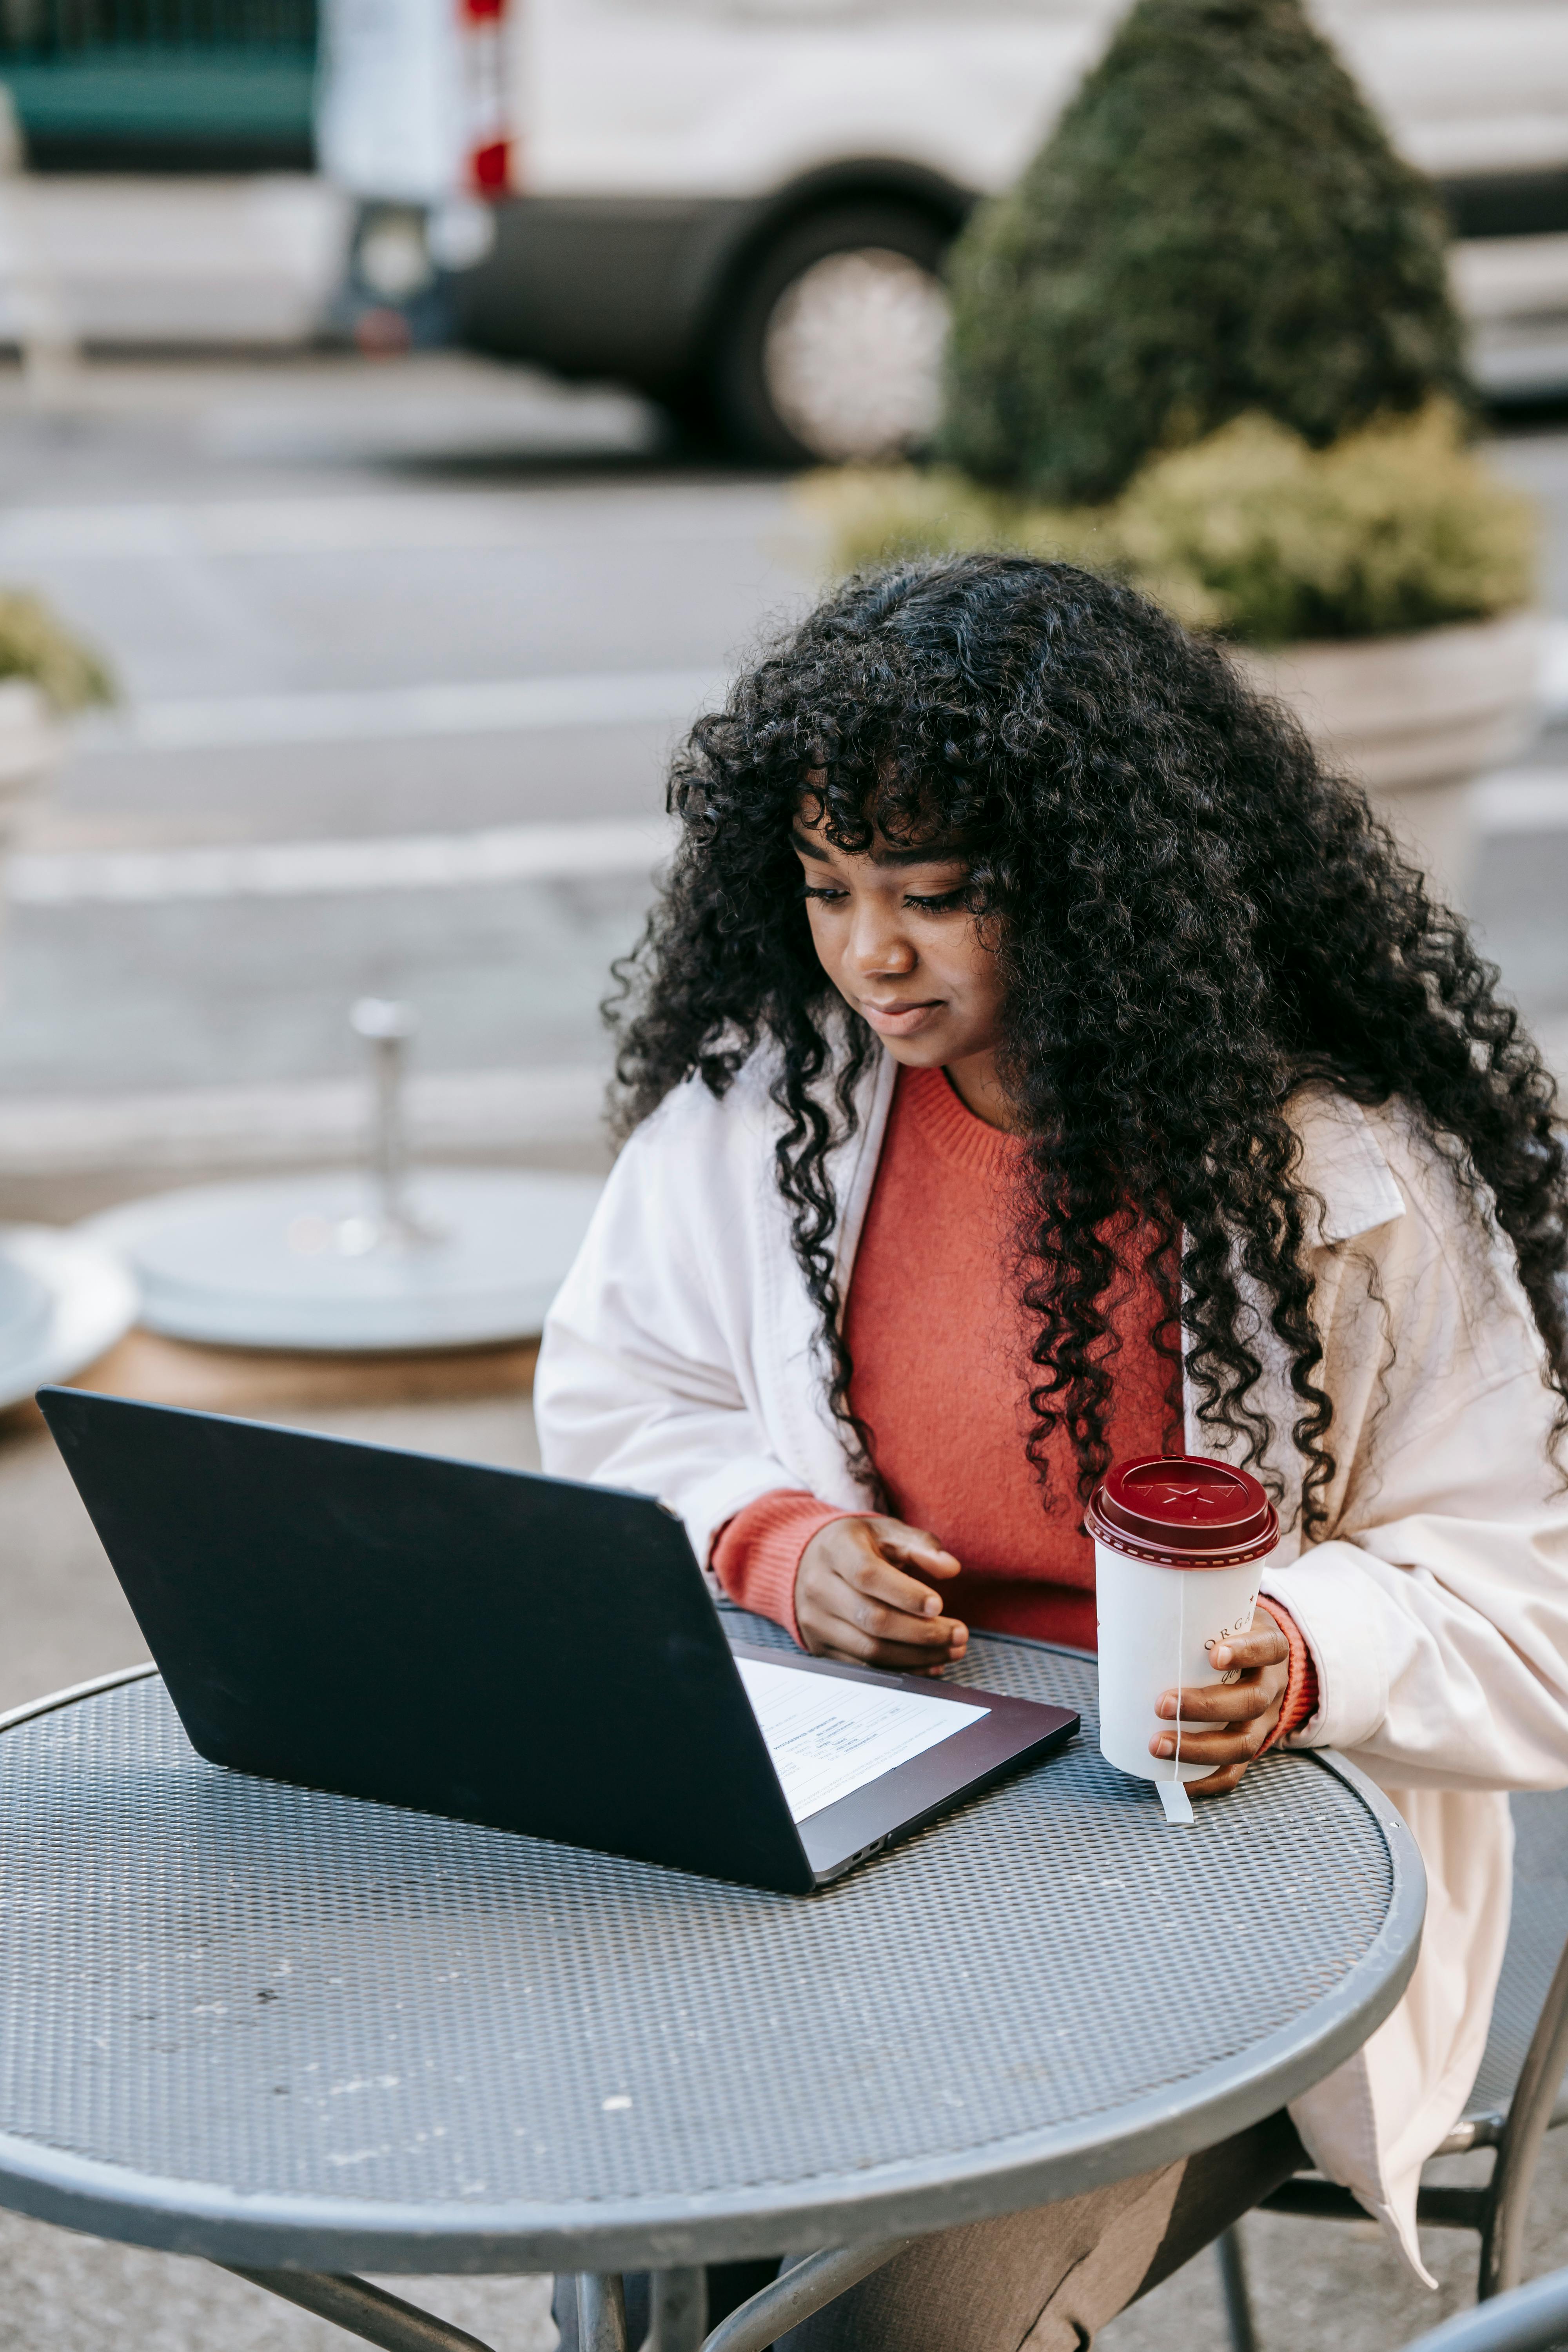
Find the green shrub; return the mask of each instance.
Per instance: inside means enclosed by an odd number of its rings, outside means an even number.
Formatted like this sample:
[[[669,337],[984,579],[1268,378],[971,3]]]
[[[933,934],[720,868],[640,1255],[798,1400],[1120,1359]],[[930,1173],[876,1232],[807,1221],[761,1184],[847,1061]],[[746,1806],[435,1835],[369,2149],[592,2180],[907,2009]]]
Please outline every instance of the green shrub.
[[[1463,444],[1461,418],[1436,402],[1414,418],[1381,421],[1321,452],[1266,416],[1239,417],[1195,446],[1152,460],[1110,505],[1058,511],[983,488],[950,468],[848,469],[807,478],[799,495],[826,533],[832,566],[842,572],[907,556],[1004,547],[1068,560],[1125,579],[1162,603],[1190,627],[1262,647],[1297,640],[1388,635],[1500,614],[1529,602],[1534,582],[1535,524],[1529,501],[1502,485]]]
[[[795,490],[795,502],[824,533],[829,572],[837,576],[909,558],[990,550],[1018,551],[1081,563],[1091,570],[1127,574],[1110,509],[1050,509],[984,488],[952,467],[862,466],[824,470],[800,478]]]
[[[1460,445],[1453,416],[1433,407],[1412,423],[1375,425],[1320,453],[1268,418],[1240,418],[1195,448],[1156,461],[1133,480],[1117,506],[1115,525],[1121,565],[1190,623],[1262,646],[1297,640],[1389,635],[1499,614],[1528,602],[1533,586],[1534,519],[1529,502],[1502,485]]]
[[[116,698],[112,675],[96,655],[71,635],[42,600],[26,592],[0,590],[0,682],[19,678],[35,683],[58,711],[65,713],[96,703],[108,703]]]
[[[1466,402],[1459,326],[1447,288],[1444,217],[1433,191],[1394,151],[1352,80],[1294,0],[1138,0],[1038,156],[1012,193],[979,209],[954,248],[947,402],[938,454],[984,481],[1059,504],[1111,498],[1152,452],[1190,445],[1249,410],[1274,417],[1319,448],[1384,414],[1414,411],[1436,393]]]

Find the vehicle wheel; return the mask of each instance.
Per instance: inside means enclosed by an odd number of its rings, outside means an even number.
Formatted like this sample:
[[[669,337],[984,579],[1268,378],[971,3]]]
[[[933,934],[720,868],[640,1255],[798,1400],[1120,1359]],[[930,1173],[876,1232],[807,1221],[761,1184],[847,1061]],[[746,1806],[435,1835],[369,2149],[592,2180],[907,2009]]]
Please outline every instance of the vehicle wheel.
[[[725,307],[715,353],[713,382],[716,404],[731,436],[750,454],[787,463],[880,458],[902,454],[928,439],[937,421],[942,353],[949,312],[939,268],[952,232],[932,217],[901,206],[868,203],[805,219],[767,247]]]

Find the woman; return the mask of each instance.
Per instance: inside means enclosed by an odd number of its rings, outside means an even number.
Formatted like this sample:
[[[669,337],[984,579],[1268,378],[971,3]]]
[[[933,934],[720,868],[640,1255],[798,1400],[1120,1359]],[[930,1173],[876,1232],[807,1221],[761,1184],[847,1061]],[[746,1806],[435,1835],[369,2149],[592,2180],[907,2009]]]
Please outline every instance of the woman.
[[[1400,2007],[1361,2053],[1290,2111],[1311,2158],[1383,2218],[1419,2271],[1413,2212],[1419,2167],[1461,2111],[1479,2063],[1507,1930],[1510,1790],[1568,1782],[1568,1518],[1555,1453],[1565,1424],[1565,1176],[1548,1076],[1458,919],[1431,902],[1357,790],[1323,771],[1296,725],[1144,600],[1068,567],[995,555],[900,570],[847,584],[695,729],[671,785],[681,846],[627,983],[618,1067],[626,1145],[547,1332],[536,1400],[547,1468],[663,1494],[724,1588],[826,1655],[933,1672],[962,1653],[971,1623],[1092,1645],[1094,1575],[1081,1506],[1111,1456],[1187,1450],[1251,1464],[1274,1491],[1287,1531],[1230,1683],[1162,1704],[1214,1727],[1182,1745],[1223,1795],[1276,1739],[1345,1748],[1391,1792],[1421,1844],[1430,1883],[1424,1956]],[[915,2248],[799,2332],[807,2347],[1076,2345],[1302,2160],[1283,2116],[1184,2166]]]

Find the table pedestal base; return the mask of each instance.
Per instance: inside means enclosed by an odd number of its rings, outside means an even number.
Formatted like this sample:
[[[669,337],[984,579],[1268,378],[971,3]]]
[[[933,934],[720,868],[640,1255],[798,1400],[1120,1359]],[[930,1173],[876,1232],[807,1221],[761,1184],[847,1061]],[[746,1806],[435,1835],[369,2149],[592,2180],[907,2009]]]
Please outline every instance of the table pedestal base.
[[[386,2352],[490,2352],[480,2341],[431,2314],[357,2277],[279,2269],[261,2270],[225,2264],[233,2273],[329,2321]]]
[[[781,2336],[890,2260],[914,2240],[909,2236],[849,2249],[831,2249],[797,2259],[777,2279],[738,2307],[705,2338],[701,2352],[764,2352]]]
[[[702,2270],[677,2269],[653,2274],[651,2334],[639,2352],[764,2352],[782,2336],[889,2261],[911,2240],[902,2238],[859,2248],[828,2250],[797,2259],[778,2278],[732,2312],[710,2336]],[[340,2326],[386,2352],[489,2352],[478,2339],[405,2300],[356,2277],[279,2269],[262,2270],[223,2264],[237,2275]],[[619,2273],[580,2273],[577,2282],[581,2352],[633,2352],[627,2345],[624,2295]]]

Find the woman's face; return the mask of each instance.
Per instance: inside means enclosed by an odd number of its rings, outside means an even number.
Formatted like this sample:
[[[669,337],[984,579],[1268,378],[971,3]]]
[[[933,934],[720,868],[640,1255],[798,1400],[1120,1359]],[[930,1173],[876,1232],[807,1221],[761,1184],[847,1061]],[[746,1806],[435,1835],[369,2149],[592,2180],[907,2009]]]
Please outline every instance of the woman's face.
[[[807,803],[796,817],[792,838],[802,866],[807,912],[815,947],[825,971],[847,1003],[864,1017],[900,1063],[944,1068],[993,1054],[1000,1039],[1003,992],[996,956],[983,941],[975,920],[963,901],[970,871],[965,858],[931,848],[893,847],[879,836],[866,855],[848,854],[826,839],[816,803]]]

